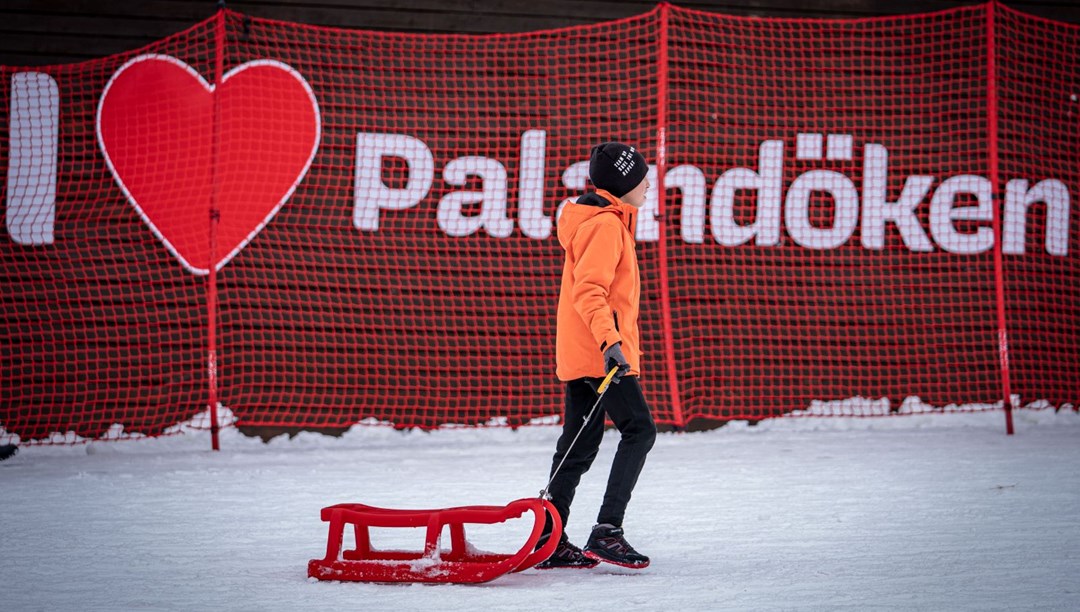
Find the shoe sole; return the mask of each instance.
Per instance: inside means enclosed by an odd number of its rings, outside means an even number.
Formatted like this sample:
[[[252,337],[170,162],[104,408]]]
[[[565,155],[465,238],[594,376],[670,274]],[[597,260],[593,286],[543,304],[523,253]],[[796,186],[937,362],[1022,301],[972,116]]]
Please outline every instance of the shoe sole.
[[[591,569],[596,567],[600,564],[598,560],[597,562],[590,565],[573,565],[551,566],[546,567],[534,566],[535,569],[543,571],[558,570],[580,570]]]
[[[630,569],[643,569],[649,566],[650,562],[648,561],[636,564],[620,562],[603,557],[591,551],[584,551],[583,554],[587,557],[596,561],[614,565]]]

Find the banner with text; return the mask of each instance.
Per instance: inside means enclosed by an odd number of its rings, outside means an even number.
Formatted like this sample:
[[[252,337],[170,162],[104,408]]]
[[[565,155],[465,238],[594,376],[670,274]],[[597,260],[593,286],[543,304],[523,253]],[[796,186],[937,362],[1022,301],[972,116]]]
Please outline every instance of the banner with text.
[[[643,385],[658,422],[676,426],[798,414],[877,416],[939,410],[984,410],[1044,400],[1060,407],[1080,401],[1080,235],[1070,205],[1080,194],[1080,29],[989,3],[937,13],[864,20],[747,19],[662,5],[645,15],[592,26],[499,36],[412,35],[332,29],[259,19],[228,11],[147,48],[78,65],[0,69],[0,167],[4,168],[1,315],[5,332],[0,440],[39,441],[159,434],[220,404],[239,425],[335,429],[361,422],[389,422],[401,427],[546,422],[562,410],[562,387],[554,375],[555,312],[563,256],[555,234],[560,205],[588,190],[587,157],[593,143],[619,139],[645,151],[652,185],[636,231],[642,275]]]

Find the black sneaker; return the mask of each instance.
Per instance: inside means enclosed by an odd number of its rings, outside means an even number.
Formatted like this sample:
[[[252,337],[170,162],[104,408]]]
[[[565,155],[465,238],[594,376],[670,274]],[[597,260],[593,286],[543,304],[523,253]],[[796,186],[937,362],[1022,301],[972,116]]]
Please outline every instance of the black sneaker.
[[[584,555],[592,559],[634,569],[646,568],[650,562],[649,558],[637,552],[624,538],[622,529],[609,524],[601,524],[594,527],[584,550]]]
[[[555,550],[549,558],[534,566],[538,569],[557,569],[561,568],[578,569],[587,569],[597,566],[600,562],[584,555],[581,549],[569,542],[568,537],[563,533]]]

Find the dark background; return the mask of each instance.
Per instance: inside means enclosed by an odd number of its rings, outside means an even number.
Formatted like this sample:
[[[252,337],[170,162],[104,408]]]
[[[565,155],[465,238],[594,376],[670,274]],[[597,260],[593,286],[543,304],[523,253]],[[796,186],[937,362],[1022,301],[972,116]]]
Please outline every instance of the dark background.
[[[614,1],[594,0],[374,0],[235,0],[225,3],[229,9],[259,17],[323,26],[386,31],[482,34],[532,31],[607,21],[648,12],[658,3],[647,0]],[[214,14],[219,4],[216,0],[6,0],[0,4],[0,64],[11,66],[43,65],[76,62],[138,48],[184,29]],[[983,3],[967,0],[747,0],[739,1],[690,1],[673,3],[680,7],[728,14],[800,18],[854,18],[928,12]],[[1080,25],[1080,5],[1074,0],[1014,0],[1004,3],[1015,10]]]

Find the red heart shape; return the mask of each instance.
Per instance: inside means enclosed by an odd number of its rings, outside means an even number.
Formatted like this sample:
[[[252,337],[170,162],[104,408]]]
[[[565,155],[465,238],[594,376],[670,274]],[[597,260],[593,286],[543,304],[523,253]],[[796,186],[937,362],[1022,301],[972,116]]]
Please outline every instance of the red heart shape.
[[[305,176],[321,139],[319,110],[313,92],[301,75],[285,64],[270,60],[250,61],[227,72],[217,86],[209,85],[191,66],[166,55],[142,55],[126,63],[112,76],[100,99],[97,117],[97,138],[112,175],[145,222],[187,269],[199,275],[224,266],[270,221]],[[215,246],[211,248],[210,209],[219,211]]]

